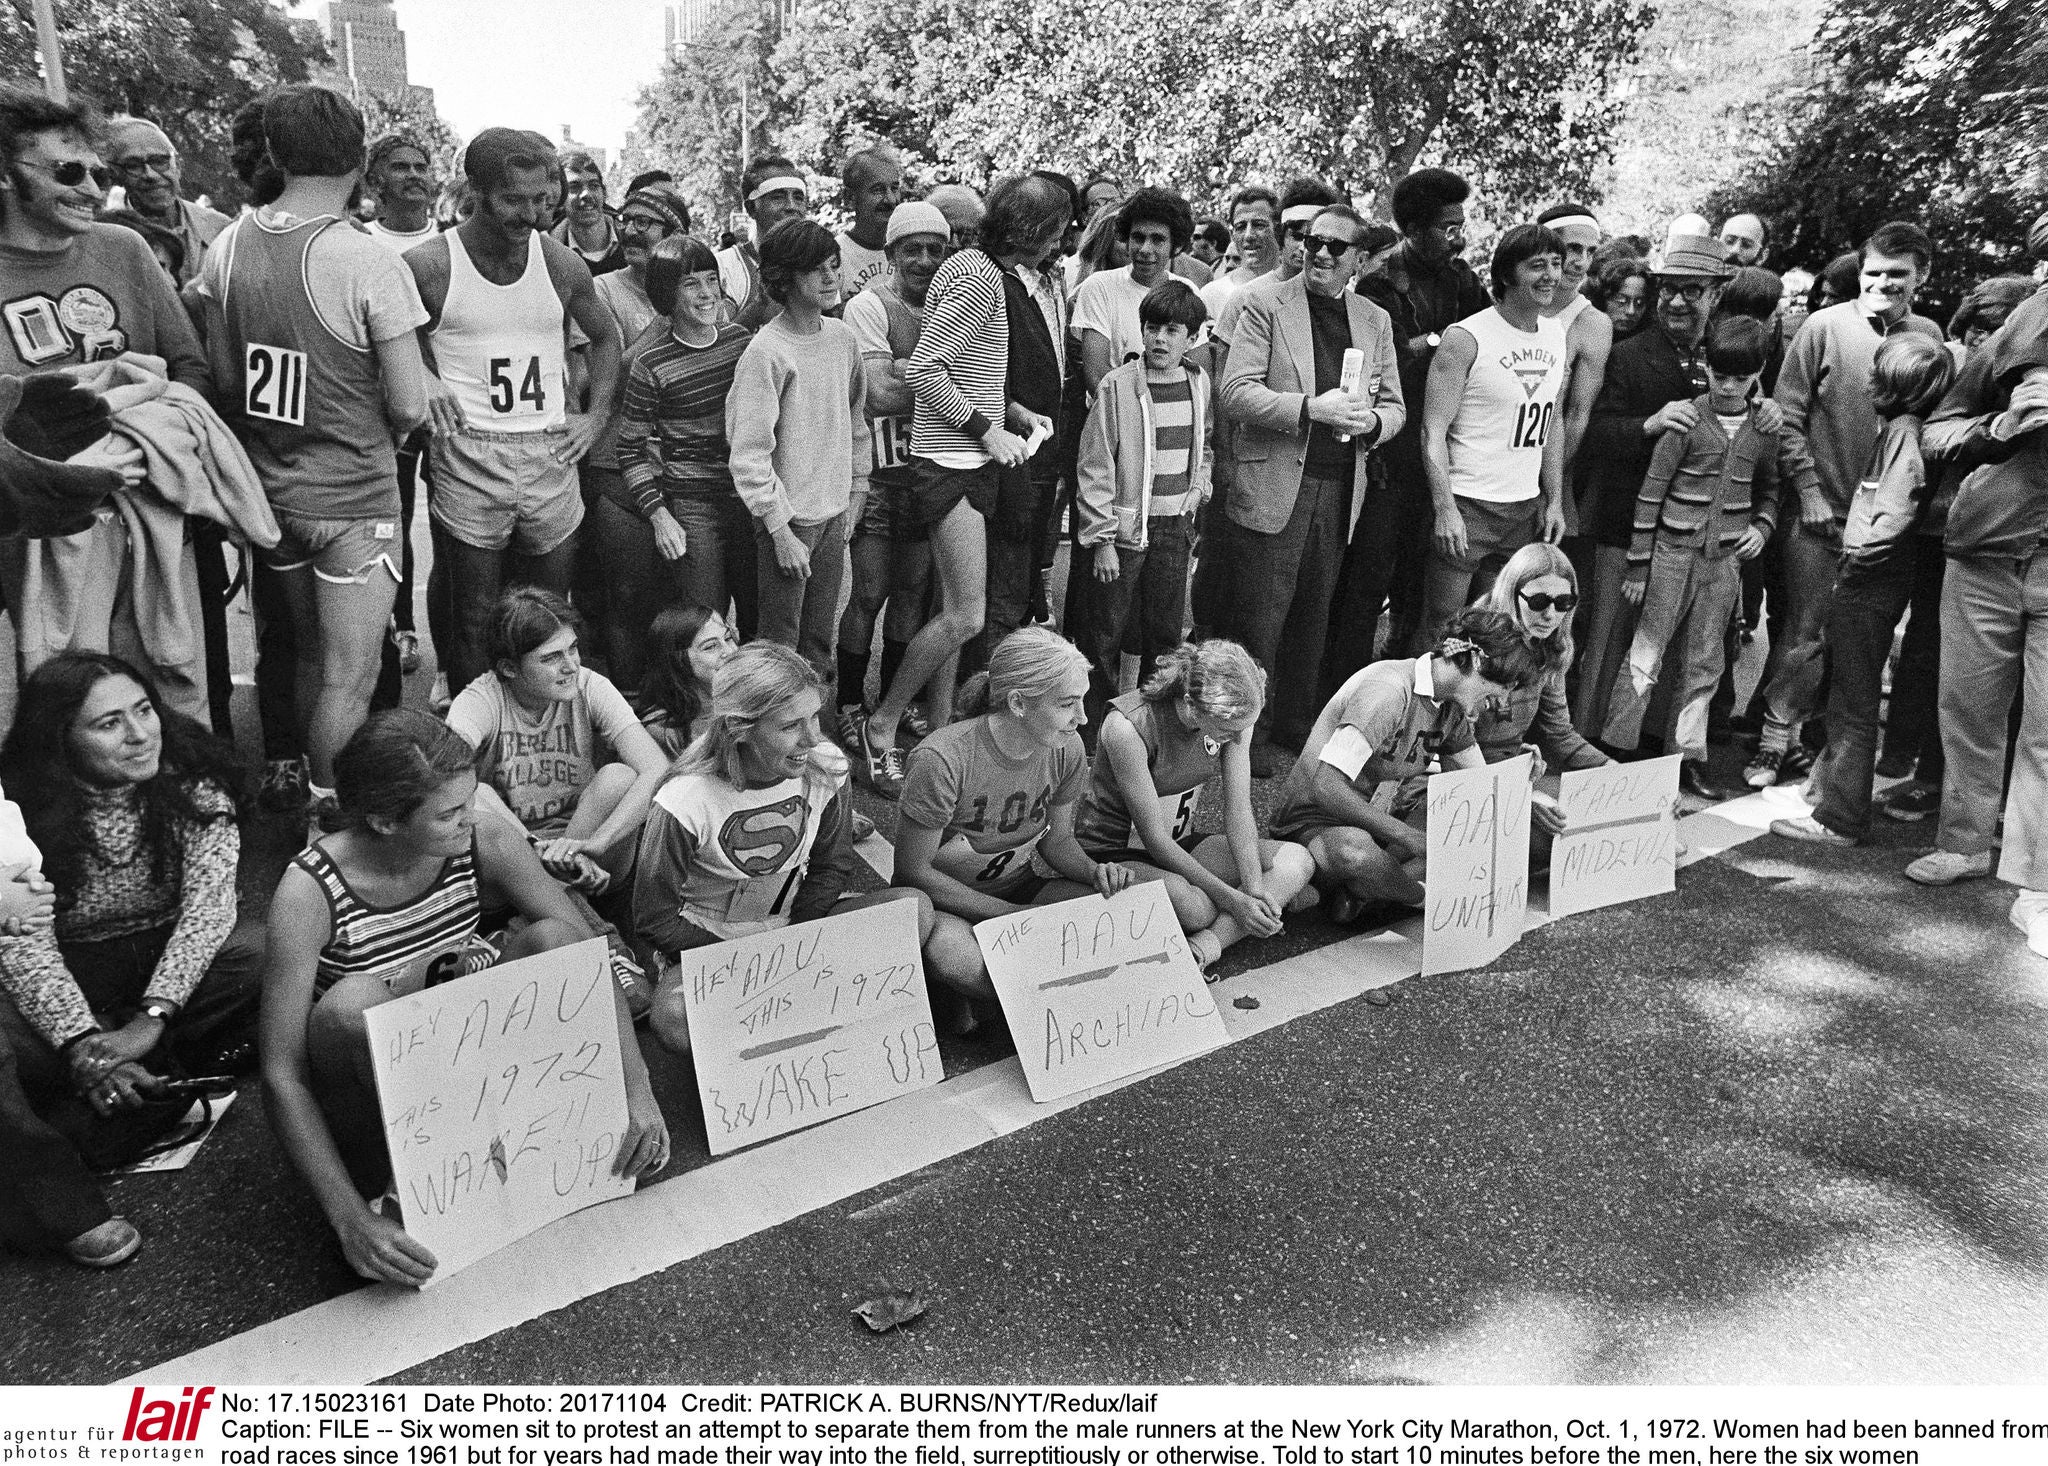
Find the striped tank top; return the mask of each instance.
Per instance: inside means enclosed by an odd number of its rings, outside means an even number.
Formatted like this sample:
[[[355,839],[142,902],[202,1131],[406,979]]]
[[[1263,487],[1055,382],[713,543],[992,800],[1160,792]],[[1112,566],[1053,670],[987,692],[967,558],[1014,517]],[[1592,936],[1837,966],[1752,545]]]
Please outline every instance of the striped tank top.
[[[320,952],[315,980],[315,995],[323,994],[338,981],[357,974],[373,975],[395,991],[410,974],[423,978],[429,960],[459,945],[476,930],[479,911],[478,889],[474,869],[474,848],[445,860],[437,877],[417,898],[397,906],[379,907],[367,903],[353,890],[324,848],[316,845],[297,854],[292,863],[316,880],[327,900],[332,935]],[[406,983],[407,992],[420,984]]]

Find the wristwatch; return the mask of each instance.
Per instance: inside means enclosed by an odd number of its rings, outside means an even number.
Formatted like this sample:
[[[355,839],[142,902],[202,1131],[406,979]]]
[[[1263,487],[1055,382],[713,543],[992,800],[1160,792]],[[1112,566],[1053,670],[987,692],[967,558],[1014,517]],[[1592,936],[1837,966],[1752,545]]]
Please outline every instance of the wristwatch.
[[[141,1004],[141,1012],[166,1024],[175,1016],[175,1009],[157,1000],[148,1000]]]

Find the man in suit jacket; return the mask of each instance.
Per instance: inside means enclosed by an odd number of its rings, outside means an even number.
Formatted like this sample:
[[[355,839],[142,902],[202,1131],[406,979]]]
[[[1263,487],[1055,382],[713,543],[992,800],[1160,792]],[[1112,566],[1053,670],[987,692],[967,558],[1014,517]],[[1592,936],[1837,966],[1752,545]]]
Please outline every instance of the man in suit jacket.
[[[1267,277],[1247,286],[1220,387],[1221,415],[1235,425],[1230,447],[1235,469],[1227,503],[1236,594],[1233,630],[1268,673],[1268,693],[1254,748],[1254,770],[1266,778],[1285,761],[1273,743],[1298,746],[1318,715],[1318,684],[1330,611],[1344,550],[1365,499],[1368,452],[1399,434],[1406,419],[1393,332],[1387,312],[1348,289],[1363,261],[1364,219],[1340,204],[1324,209],[1310,224],[1304,271],[1286,282]],[[1344,352],[1352,347],[1364,353],[1365,363],[1355,394],[1340,388]],[[1284,673],[1277,657],[1283,644],[1287,650]]]

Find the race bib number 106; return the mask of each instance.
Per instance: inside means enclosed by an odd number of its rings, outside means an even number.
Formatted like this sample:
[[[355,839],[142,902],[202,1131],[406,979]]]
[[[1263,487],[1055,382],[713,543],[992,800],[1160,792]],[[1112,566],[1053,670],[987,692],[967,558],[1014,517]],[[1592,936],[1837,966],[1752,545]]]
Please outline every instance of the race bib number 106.
[[[308,356],[300,351],[251,342],[245,348],[245,415],[251,418],[304,427],[308,370]]]

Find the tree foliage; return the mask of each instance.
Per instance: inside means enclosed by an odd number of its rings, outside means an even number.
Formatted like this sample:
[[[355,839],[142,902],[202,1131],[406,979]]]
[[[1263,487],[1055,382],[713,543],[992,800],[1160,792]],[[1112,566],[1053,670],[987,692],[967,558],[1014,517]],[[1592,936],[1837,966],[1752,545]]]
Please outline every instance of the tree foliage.
[[[367,138],[372,141],[387,133],[402,132],[414,138],[427,148],[438,177],[445,180],[453,176],[464,139],[416,92],[397,94],[371,91],[361,94],[357,99],[364,118]]]
[[[1814,45],[1822,64],[1817,81],[1787,105],[1783,130],[1759,167],[1715,197],[1715,209],[1751,208],[1771,221],[1779,261],[1817,265],[1858,244],[1886,219],[1916,219],[1934,236],[1938,251],[1931,295],[1947,303],[1984,275],[2023,267],[2027,226],[2048,204],[2042,161],[2048,145],[2048,4],[2041,0],[1831,0]]]
[[[316,25],[291,20],[269,0],[56,0],[56,14],[67,81],[73,93],[93,100],[105,113],[126,112],[156,121],[180,150],[186,192],[232,198],[236,189],[228,160],[228,126],[234,112],[265,90],[280,83],[304,81],[329,57]],[[0,0],[0,74],[35,87],[40,70],[30,0]]]
[[[774,44],[766,14],[742,3],[723,10],[713,33],[700,43],[676,49],[654,82],[640,92],[637,144],[622,161],[633,170],[657,165],[668,169],[707,221],[739,205],[740,178],[748,156],[771,147],[789,112],[768,59]],[[745,147],[742,138],[742,99],[746,112]]]

